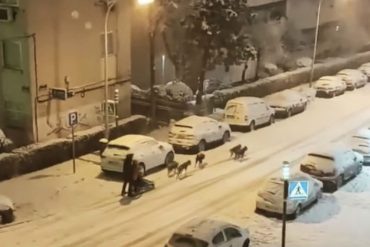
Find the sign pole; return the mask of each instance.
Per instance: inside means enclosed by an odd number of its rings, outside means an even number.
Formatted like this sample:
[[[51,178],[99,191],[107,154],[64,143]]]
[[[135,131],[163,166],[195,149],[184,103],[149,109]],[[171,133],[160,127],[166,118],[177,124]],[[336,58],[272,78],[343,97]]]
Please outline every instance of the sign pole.
[[[75,137],[74,130],[74,126],[73,124],[71,128],[72,132],[72,150],[73,166],[73,172],[75,175],[76,171],[75,156]]]
[[[282,241],[281,246],[284,247],[285,247],[286,233],[286,220],[287,214],[286,216],[287,207],[288,189],[288,180],[284,180],[284,194],[283,207],[282,224],[283,222],[282,229]]]

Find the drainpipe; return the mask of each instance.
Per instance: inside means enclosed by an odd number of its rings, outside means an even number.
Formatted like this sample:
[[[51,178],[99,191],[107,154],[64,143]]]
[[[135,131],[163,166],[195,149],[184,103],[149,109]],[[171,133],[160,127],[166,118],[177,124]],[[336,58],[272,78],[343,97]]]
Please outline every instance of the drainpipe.
[[[39,142],[39,137],[38,118],[38,92],[39,88],[38,77],[37,56],[37,55],[36,34],[34,32],[31,36],[33,43],[33,55],[34,69],[35,85],[35,89],[34,108],[34,113],[35,135],[35,139],[36,143]]]

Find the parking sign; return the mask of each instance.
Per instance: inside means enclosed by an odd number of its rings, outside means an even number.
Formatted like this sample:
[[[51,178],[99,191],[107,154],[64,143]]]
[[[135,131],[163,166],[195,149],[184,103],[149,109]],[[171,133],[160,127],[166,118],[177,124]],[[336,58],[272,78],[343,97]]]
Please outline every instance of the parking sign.
[[[77,125],[78,123],[78,112],[75,110],[71,111],[68,114],[68,125],[69,127],[73,127]]]

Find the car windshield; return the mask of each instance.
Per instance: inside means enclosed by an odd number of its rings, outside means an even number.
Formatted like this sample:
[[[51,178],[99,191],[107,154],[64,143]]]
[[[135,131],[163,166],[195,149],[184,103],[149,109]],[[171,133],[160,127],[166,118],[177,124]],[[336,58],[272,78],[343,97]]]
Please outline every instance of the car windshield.
[[[208,243],[202,240],[195,238],[194,237],[180,234],[174,234],[170,240],[170,244],[175,247],[208,247]]]
[[[130,148],[126,146],[122,145],[112,144],[108,144],[107,148],[108,147],[110,149],[126,150],[129,150]]]
[[[187,128],[191,129],[194,127],[187,125],[176,124],[173,126],[181,128]]]
[[[282,195],[283,189],[283,183],[279,181],[271,180],[267,182],[264,187],[263,192],[266,192],[273,195]]]
[[[334,173],[335,165],[334,167],[334,162],[335,162],[333,158],[328,156],[317,154],[310,154],[302,161],[301,165],[301,169],[302,171],[313,175],[320,176],[330,175]]]
[[[353,138],[361,139],[366,140],[370,140],[370,138],[369,137],[361,136],[353,136]]]

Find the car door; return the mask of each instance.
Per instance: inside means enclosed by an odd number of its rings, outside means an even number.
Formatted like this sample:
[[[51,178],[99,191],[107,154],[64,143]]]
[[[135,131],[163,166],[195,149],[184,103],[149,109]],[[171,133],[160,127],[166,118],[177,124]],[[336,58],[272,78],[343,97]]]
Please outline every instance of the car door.
[[[143,155],[143,161],[145,165],[147,170],[157,166],[163,163],[163,160],[161,160],[161,151],[159,147],[159,143],[157,141],[153,140],[148,140],[141,143],[139,148]]]
[[[244,240],[242,235],[238,229],[230,226],[231,227],[226,227],[224,230],[224,232],[226,239],[227,246],[232,247],[238,247],[243,245],[243,242]]]
[[[219,126],[223,127],[217,123],[219,122],[210,119],[210,120],[204,123],[207,130],[207,142],[214,142],[220,139],[220,131],[221,133]]]

